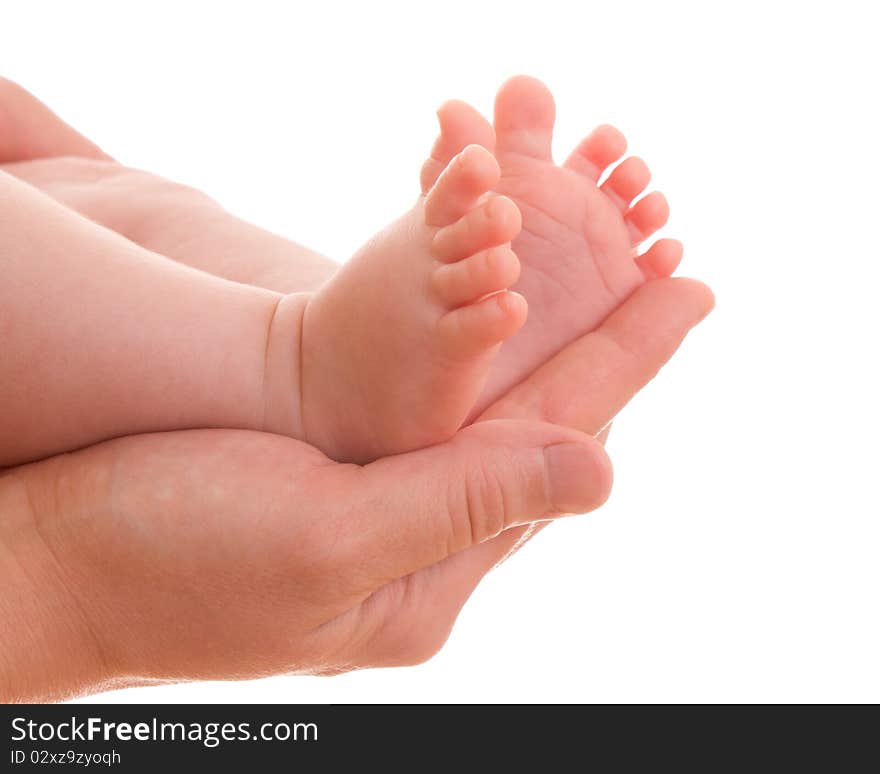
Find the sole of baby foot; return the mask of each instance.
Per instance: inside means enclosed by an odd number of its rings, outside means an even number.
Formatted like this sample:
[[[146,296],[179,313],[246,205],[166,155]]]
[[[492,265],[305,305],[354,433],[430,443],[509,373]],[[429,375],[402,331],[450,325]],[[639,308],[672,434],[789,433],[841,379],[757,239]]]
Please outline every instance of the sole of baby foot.
[[[555,115],[554,99],[542,82],[520,75],[503,85],[496,98],[494,128],[475,110],[464,102],[447,102],[438,112],[442,132],[422,173],[423,188],[432,185],[437,171],[466,142],[478,142],[494,152],[502,172],[496,190],[510,198],[521,212],[522,230],[512,245],[521,263],[521,275],[513,288],[529,300],[529,318],[521,330],[504,343],[474,409],[474,416],[570,342],[593,329],[644,281],[671,275],[681,259],[682,245],[674,240],[660,240],[639,255],[640,247],[668,220],[669,208],[662,193],[650,193],[639,199],[651,179],[647,165],[636,156],[620,161],[628,146],[622,133],[608,125],[599,126],[584,139],[562,166],[554,163],[551,150]]]
[[[519,279],[520,263],[510,244],[519,232],[522,219],[514,202],[492,192],[500,176],[499,164],[485,148],[473,145],[453,156],[414,208],[370,240],[308,303],[303,316],[301,352],[301,420],[305,439],[338,460],[360,463],[444,441],[458,430],[482,390],[499,346],[522,326],[528,313],[524,297],[508,289]]]

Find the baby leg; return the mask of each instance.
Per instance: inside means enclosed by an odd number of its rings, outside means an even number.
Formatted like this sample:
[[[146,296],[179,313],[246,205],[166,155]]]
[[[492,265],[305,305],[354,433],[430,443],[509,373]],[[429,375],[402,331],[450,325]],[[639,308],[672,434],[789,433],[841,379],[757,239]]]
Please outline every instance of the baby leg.
[[[0,172],[0,212],[4,221],[0,236],[0,335],[3,341],[0,368],[0,466],[8,466],[126,434],[196,427],[262,428],[264,421],[265,362],[269,327],[282,295],[223,280],[148,252],[112,232],[83,219],[22,182]],[[296,378],[290,377],[289,399],[295,400]],[[297,325],[295,309],[286,315]]]

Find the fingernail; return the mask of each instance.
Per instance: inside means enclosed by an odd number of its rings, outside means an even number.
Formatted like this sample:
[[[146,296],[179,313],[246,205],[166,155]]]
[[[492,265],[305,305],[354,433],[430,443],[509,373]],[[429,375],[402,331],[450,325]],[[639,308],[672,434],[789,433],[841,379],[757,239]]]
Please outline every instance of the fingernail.
[[[577,442],[569,442],[551,446],[544,449],[544,453],[550,501],[554,509],[561,513],[582,513],[595,509],[605,502],[610,492],[612,475],[610,461],[600,445]]]

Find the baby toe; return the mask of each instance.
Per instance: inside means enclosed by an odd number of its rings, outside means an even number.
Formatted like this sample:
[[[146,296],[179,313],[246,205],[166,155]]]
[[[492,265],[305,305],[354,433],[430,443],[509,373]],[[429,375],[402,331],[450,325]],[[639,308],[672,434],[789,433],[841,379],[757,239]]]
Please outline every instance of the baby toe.
[[[644,191],[650,180],[650,171],[646,163],[638,157],[630,157],[621,162],[611,173],[600,188],[615,204],[621,212],[626,212],[633,200]]]
[[[632,245],[637,245],[666,224],[669,216],[669,205],[664,195],[659,192],[652,192],[640,200],[627,211],[624,218],[630,233]]]
[[[491,196],[455,222],[441,229],[435,234],[432,244],[432,252],[437,259],[446,262],[456,261],[483,250],[510,242],[518,235],[521,228],[521,217],[519,209],[512,200],[504,196]]]
[[[433,273],[433,285],[443,303],[452,308],[471,302],[511,286],[517,281],[520,271],[520,263],[516,255],[510,247],[506,245],[487,249],[457,262],[442,265]]]
[[[520,295],[511,291],[502,291],[472,304],[455,309],[442,316],[438,322],[438,337],[448,355],[467,358],[473,357],[505,340],[521,327],[527,317],[527,304],[525,299]]]
[[[496,185],[500,177],[500,169],[494,156],[486,149],[478,145],[469,145],[451,160],[426,196],[425,205],[425,220],[428,225],[440,227],[450,225],[474,208],[480,197]]]

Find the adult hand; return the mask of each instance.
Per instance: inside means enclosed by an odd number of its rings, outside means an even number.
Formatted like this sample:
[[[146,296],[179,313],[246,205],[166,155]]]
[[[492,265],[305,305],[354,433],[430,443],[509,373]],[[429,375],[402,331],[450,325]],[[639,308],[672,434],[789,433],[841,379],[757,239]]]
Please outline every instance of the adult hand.
[[[128,437],[8,472],[0,480],[0,570],[4,591],[0,603],[0,696],[5,701],[47,698],[146,681],[252,677],[281,672],[333,673],[359,667],[414,663],[430,656],[443,642],[471,580],[443,561],[537,515],[550,518],[562,512],[592,510],[604,500],[610,488],[610,466],[600,444],[588,436],[545,423],[492,422],[465,430],[447,444],[362,467],[334,463],[312,447],[288,438],[246,431],[186,431]]]

